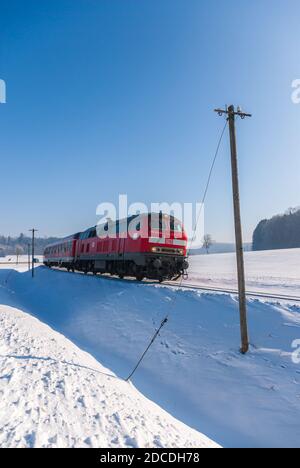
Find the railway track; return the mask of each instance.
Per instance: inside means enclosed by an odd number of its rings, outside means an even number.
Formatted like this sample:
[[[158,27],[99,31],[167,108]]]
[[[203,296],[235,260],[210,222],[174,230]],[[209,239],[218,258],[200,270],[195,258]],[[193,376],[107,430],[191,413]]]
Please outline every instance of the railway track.
[[[20,261],[18,263],[15,261],[8,262],[10,261],[5,262],[1,261],[0,263],[0,267],[2,265],[12,265],[16,266],[21,265],[28,265],[28,262]],[[38,262],[37,265],[39,264]]]
[[[103,274],[101,278],[112,281],[125,282],[133,282],[138,284],[155,285],[162,287],[167,286],[178,289],[178,288],[183,289],[199,290],[205,292],[214,292],[228,294],[238,295],[238,291],[233,289],[210,287],[190,284],[185,282],[181,285],[179,282],[165,281],[163,283],[159,283],[155,281],[149,280],[145,280],[141,282],[136,281],[134,278],[130,278],[120,279],[120,278]],[[300,302],[300,296],[291,296],[287,295],[273,294],[266,292],[250,291],[246,292],[247,297],[263,298],[267,299],[271,299],[285,301]],[[84,274],[81,272],[75,272],[75,273]]]
[[[178,284],[170,282],[165,282],[162,284],[176,288],[198,290],[210,292],[216,292],[221,293],[239,295],[237,290],[205,286],[189,284],[188,283],[184,284]],[[247,297],[252,297],[263,298],[288,301],[300,302],[300,296],[293,296],[277,294],[267,293],[269,292],[253,291],[247,291],[246,293]]]

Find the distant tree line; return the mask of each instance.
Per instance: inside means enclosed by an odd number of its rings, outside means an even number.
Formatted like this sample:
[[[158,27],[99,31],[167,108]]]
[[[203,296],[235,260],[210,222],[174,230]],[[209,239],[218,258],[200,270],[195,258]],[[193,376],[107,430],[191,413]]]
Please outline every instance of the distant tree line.
[[[0,235],[0,256],[12,255],[16,255],[18,256],[23,254],[27,254],[29,244],[31,247],[31,237],[25,235],[22,233],[17,237],[4,236]],[[44,250],[45,246],[58,240],[58,238],[51,237],[49,238],[43,237],[45,238],[35,238],[35,251],[37,255],[42,255]]]
[[[253,250],[257,251],[262,250],[284,249],[293,248],[300,248],[300,208],[290,208],[285,214],[275,216],[268,220],[266,219],[261,221],[256,228],[253,235]]]

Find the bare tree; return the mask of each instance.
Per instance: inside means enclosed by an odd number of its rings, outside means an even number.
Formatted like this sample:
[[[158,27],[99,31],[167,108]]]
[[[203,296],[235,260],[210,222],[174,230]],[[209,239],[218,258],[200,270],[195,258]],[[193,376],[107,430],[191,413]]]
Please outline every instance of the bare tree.
[[[19,262],[19,256],[23,254],[24,250],[23,249],[20,245],[17,245],[15,250],[16,258],[16,262],[17,266]]]
[[[203,239],[203,246],[206,250],[207,254],[209,254],[209,250],[210,248],[213,244],[213,240],[211,235],[210,234],[206,234]]]

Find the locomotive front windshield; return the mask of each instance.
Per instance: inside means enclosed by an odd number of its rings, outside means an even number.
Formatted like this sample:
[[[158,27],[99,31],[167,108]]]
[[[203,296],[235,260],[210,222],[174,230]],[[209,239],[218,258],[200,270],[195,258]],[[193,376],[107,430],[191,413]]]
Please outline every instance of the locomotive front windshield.
[[[182,233],[182,224],[176,219],[172,216],[163,215],[155,214],[151,214],[153,215],[149,215],[149,226],[150,230],[158,230],[161,232],[173,232]]]

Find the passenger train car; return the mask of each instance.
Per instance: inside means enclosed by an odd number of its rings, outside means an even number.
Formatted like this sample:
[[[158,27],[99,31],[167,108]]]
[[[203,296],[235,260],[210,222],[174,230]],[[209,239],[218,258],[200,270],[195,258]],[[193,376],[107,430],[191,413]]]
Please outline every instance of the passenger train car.
[[[44,264],[49,267],[53,266],[65,268],[69,271],[79,271],[96,273],[108,273],[112,275],[117,275],[121,278],[128,276],[134,277],[140,281],[145,278],[161,281],[166,280],[176,279],[185,274],[188,267],[187,257],[187,236],[181,223],[172,216],[151,213],[153,214],[131,216],[125,219],[114,221],[109,220],[103,225],[91,227],[85,231],[66,238],[57,243],[47,246],[44,253]]]

